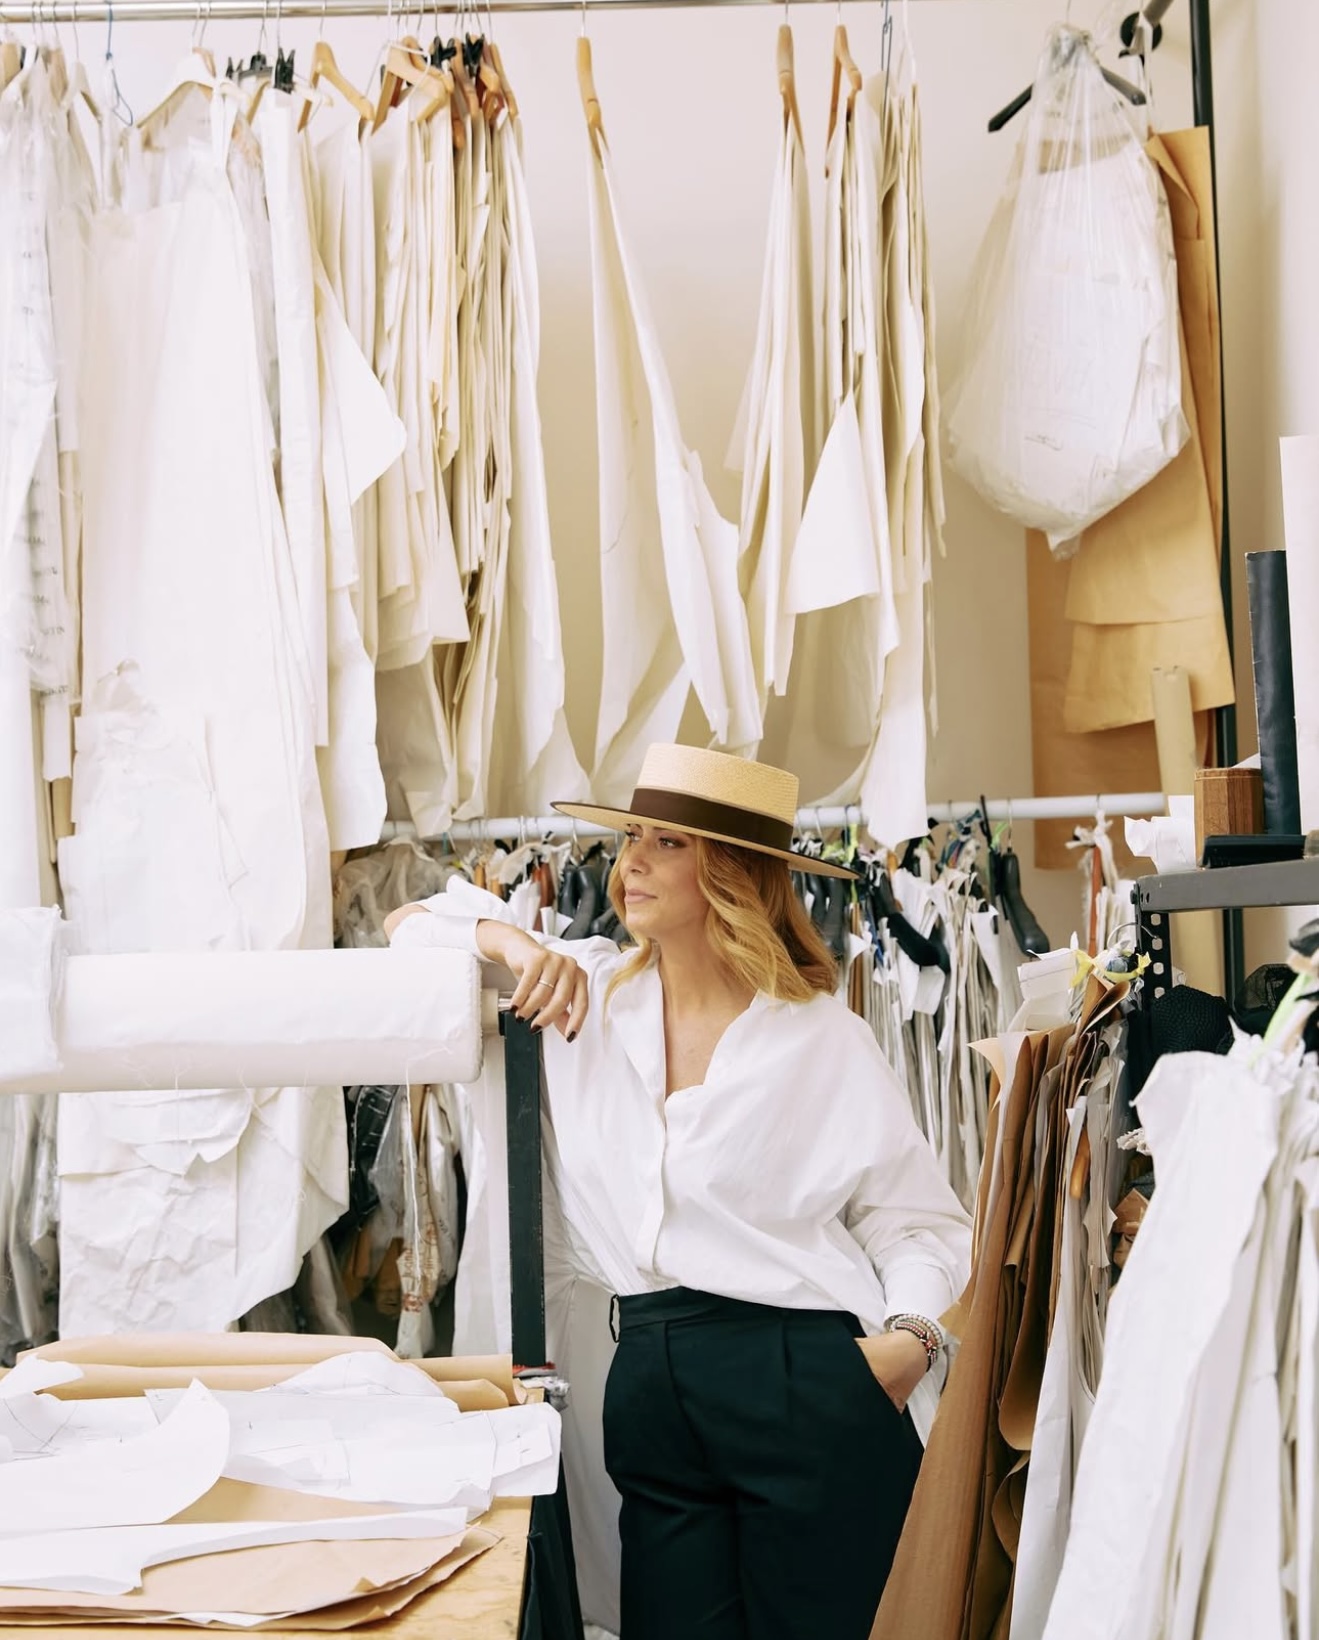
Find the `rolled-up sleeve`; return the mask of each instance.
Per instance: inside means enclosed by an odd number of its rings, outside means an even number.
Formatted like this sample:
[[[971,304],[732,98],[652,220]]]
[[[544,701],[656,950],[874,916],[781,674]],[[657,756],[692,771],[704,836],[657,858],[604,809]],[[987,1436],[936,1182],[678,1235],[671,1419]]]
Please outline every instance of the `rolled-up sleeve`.
[[[869,1160],[848,1203],[843,1223],[871,1260],[885,1292],[886,1317],[909,1312],[938,1321],[962,1294],[970,1273],[971,1229],[970,1218],[941,1172],[933,1150],[912,1117],[907,1096],[874,1042],[872,1054],[867,1053]]]
[[[392,947],[401,949],[440,948],[458,949],[482,958],[477,942],[477,926],[481,920],[514,921],[506,902],[460,877],[453,877],[444,891],[418,903],[426,909],[428,916],[413,915],[404,918],[396,928],[390,942]]]

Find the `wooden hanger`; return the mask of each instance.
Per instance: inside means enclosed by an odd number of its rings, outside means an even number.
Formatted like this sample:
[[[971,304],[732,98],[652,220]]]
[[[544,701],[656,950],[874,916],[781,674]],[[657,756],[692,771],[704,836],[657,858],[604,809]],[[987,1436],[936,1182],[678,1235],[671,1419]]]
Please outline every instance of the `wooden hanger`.
[[[12,39],[5,39],[0,45],[0,89],[6,87],[21,71],[23,64],[23,52],[18,42]]]
[[[68,77],[69,90],[82,98],[93,119],[99,124],[102,116],[100,107],[91,90],[84,65],[80,59],[76,59]]]
[[[475,73],[468,73],[479,103],[488,120],[493,120],[506,102],[504,95],[502,80],[490,57],[489,44],[484,38],[468,35],[466,44],[472,49],[476,62]]]
[[[310,88],[314,91],[324,79],[363,120],[374,119],[375,109],[365,96],[347,79],[340,69],[331,47],[325,40],[318,40],[313,50],[308,81]],[[308,99],[299,117],[298,130],[304,130],[313,109],[313,103]]]
[[[139,121],[137,127],[140,131],[144,131],[168,114],[192,88],[199,87],[204,93],[208,101],[213,97],[215,75],[209,73],[203,55],[193,49],[180,66],[170,87],[162,101]]]
[[[799,142],[803,141],[795,84],[794,45],[792,32],[788,23],[779,26],[777,46],[777,63],[778,81],[785,117],[790,118],[796,131]]]
[[[427,107],[430,112],[448,103],[448,83],[431,65],[426,52],[416,37],[406,36],[401,41],[389,47],[386,54],[381,91],[374,113],[374,129],[379,129],[390,109],[398,104],[405,86],[424,89],[428,100]]]
[[[861,74],[851,54],[845,25],[840,23],[835,28],[833,66],[828,135],[831,141],[836,126],[842,77],[846,74],[848,82],[848,92],[846,110],[850,116],[857,94],[862,91],[863,83]]]
[[[469,118],[475,119],[481,111],[480,97],[464,64],[461,42],[452,60],[451,67],[455,84],[463,99]]]
[[[58,43],[53,46],[44,46],[40,48],[40,55],[46,67],[52,93],[58,102],[62,102],[67,94],[69,82],[65,56],[62,48]]]
[[[519,115],[519,108],[504,67],[499,49],[495,41],[488,38],[486,44],[486,52],[499,79],[502,89],[502,97],[510,115],[515,118]]]
[[[579,88],[588,129],[594,144],[596,137],[605,138],[601,108],[594,83],[591,45],[588,37],[583,34],[578,38],[576,59]]]

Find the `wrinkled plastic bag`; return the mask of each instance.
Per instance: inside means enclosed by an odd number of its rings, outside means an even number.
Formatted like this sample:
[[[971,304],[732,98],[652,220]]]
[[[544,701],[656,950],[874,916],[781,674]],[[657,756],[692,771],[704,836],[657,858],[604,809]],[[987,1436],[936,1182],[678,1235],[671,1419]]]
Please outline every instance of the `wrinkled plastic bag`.
[[[336,874],[334,889],[335,944],[345,948],[382,948],[389,944],[383,930],[385,915],[402,905],[426,899],[444,890],[449,879],[459,869],[452,857],[437,859],[419,843],[409,840],[390,844],[345,862]]]
[[[949,394],[945,413],[950,457],[957,470],[998,510],[1045,535],[1060,557],[1082,532],[1151,480],[1178,453],[1190,434],[1183,412],[1176,263],[1169,210],[1158,171],[1144,151],[1140,113],[1104,80],[1090,35],[1060,24],[1047,37],[1009,181],[978,256],[963,367]]]

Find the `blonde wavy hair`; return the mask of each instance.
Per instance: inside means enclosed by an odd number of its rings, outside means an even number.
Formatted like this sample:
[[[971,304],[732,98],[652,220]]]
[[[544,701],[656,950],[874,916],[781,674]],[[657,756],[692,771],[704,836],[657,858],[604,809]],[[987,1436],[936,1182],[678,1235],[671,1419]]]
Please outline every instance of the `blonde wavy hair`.
[[[837,988],[837,963],[794,891],[788,865],[779,858],[695,835],[698,886],[709,906],[707,933],[717,959],[737,982],[781,1001],[806,1002],[819,993],[831,993]],[[637,949],[610,982],[607,997],[624,981],[642,972],[651,963],[655,942],[636,935]],[[609,899],[620,921],[626,925],[622,875],[616,866],[609,876]]]

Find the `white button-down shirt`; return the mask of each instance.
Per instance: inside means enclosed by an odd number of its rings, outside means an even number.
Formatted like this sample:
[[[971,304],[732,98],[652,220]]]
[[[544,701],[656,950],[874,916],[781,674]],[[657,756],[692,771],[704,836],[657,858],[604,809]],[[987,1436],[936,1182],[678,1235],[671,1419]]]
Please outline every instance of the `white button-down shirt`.
[[[959,1294],[969,1271],[969,1222],[912,1116],[907,1094],[884,1059],[868,1026],[833,995],[793,1004],[760,993],[722,1035],[702,1084],[666,1094],[662,983],[654,965],[606,996],[609,981],[628,956],[606,939],[565,942],[538,935],[543,944],[574,957],[587,973],[592,1007],[576,1042],[569,1044],[555,1030],[544,1033],[548,1122],[545,1137],[547,1165],[582,1273],[622,1296],[683,1286],[736,1299],[793,1308],[850,1310],[871,1333],[897,1312],[939,1317]],[[395,944],[440,944],[476,951],[476,910],[509,921],[505,903],[459,880],[426,904],[434,917],[411,916],[396,931]]]

